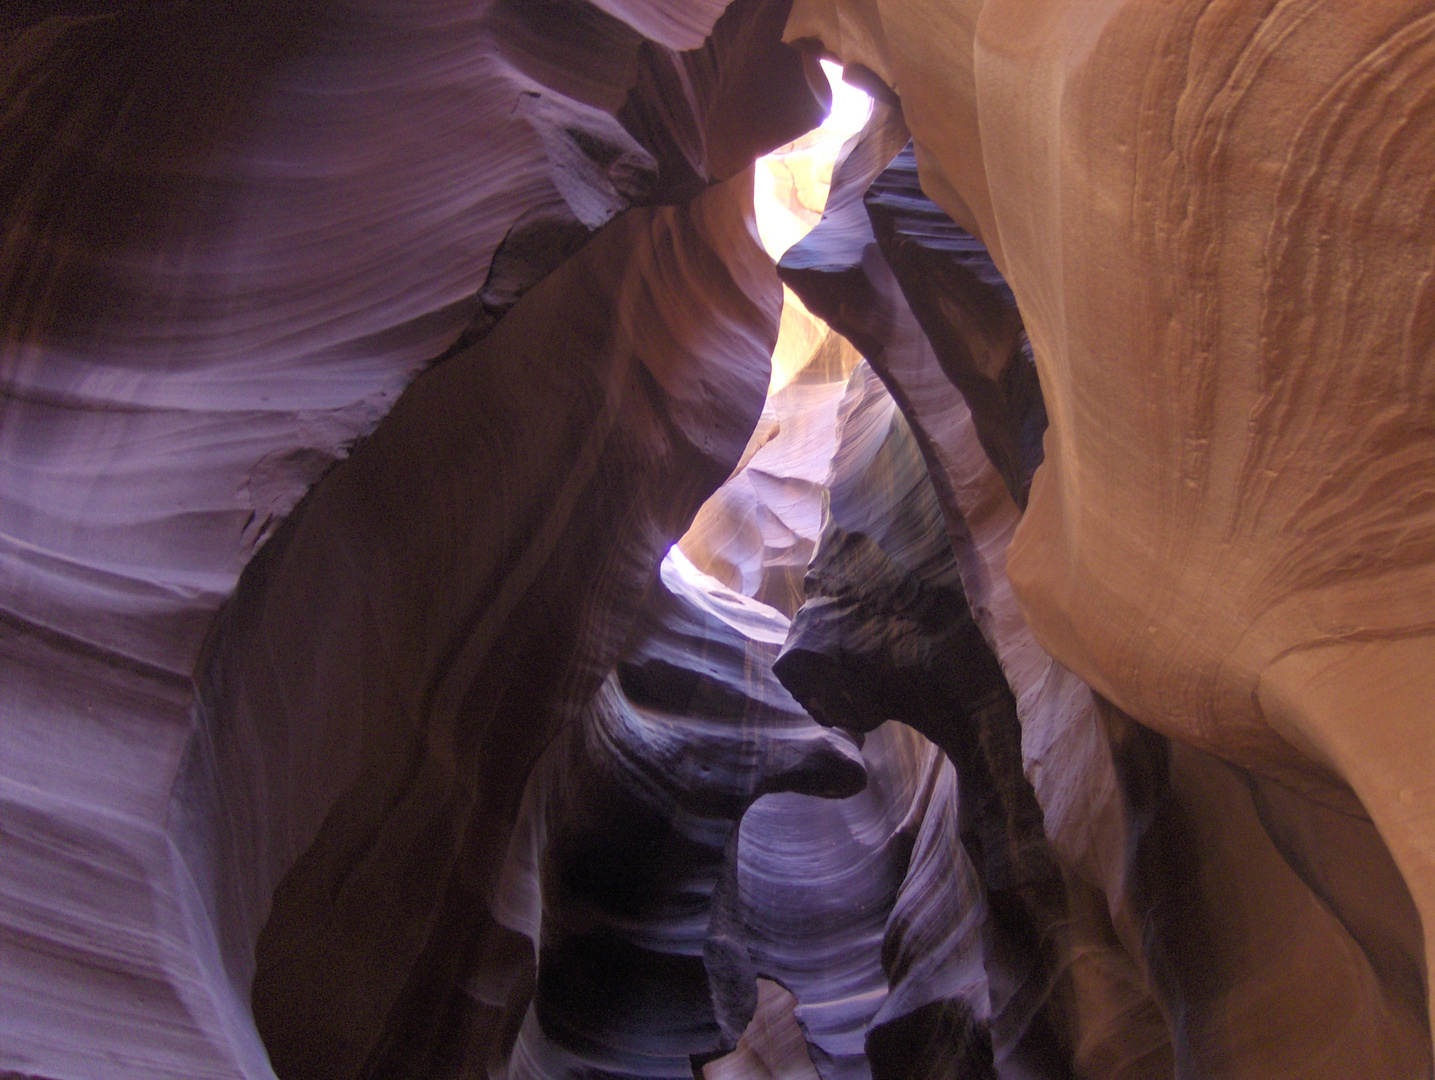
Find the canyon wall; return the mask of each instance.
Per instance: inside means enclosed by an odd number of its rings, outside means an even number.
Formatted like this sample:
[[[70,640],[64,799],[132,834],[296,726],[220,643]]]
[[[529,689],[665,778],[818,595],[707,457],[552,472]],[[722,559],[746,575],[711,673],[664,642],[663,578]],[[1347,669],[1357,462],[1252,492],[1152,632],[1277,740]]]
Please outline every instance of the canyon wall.
[[[1254,771],[1346,816],[1375,822],[1423,916],[1427,970],[1435,921],[1435,865],[1428,840],[1431,806],[1432,567],[1430,305],[1432,219],[1428,210],[1431,11],[1401,0],[1349,7],[1324,2],[1029,4],[994,0],[944,4],[882,0],[869,6],[802,0],[788,22],[788,40],[816,43],[900,97],[924,190],[986,246],[1018,300],[1052,424],[1009,566],[1023,609],[1043,647],[1124,712],[1172,737]]]
[[[451,990],[441,933],[481,938],[487,897],[533,761],[604,682],[658,560],[736,461],[761,408],[782,293],[751,228],[749,160],[821,118],[800,59],[778,42],[785,5],[561,12],[520,4],[393,6],[336,3],[22,12],[5,18],[4,496],[4,1007],[0,1014],[0,1067],[44,1076],[270,1076],[275,1063],[346,1077],[377,1068],[444,1027],[431,1008]],[[735,123],[753,95],[772,99],[759,121]]]
[[[545,1078],[1388,1078],[1431,1077],[1429,961],[1435,947],[1432,352],[1433,13],[1421,2],[972,0],[576,0],[74,3],[0,11],[0,1077],[28,1080]],[[835,165],[820,222],[772,265],[754,222],[752,161],[816,126],[830,96],[817,58],[836,58],[878,101]],[[821,200],[792,189],[807,225]]]
[[[1420,1075],[1430,1067],[1417,912],[1370,819],[1334,810],[1278,783],[1156,734],[1103,700],[1038,646],[1013,594],[1003,559],[1019,522],[1020,482],[1000,470],[1012,457],[993,446],[995,431],[1012,447],[1041,417],[1040,403],[1008,375],[983,394],[965,394],[944,373],[977,357],[1011,299],[979,261],[980,244],[953,223],[935,229],[936,210],[909,183],[915,156],[896,150],[908,135],[895,111],[881,106],[837,169],[826,216],[808,237],[785,255],[778,269],[812,309],[861,346],[911,421],[943,509],[971,615],[1001,666],[1021,723],[1020,756],[1065,885],[1064,914],[1055,961],[1078,988],[1068,1041],[1078,1075],[1348,1075],[1365,1069],[1383,1075]],[[957,673],[872,665],[871,655],[898,626],[921,626],[923,604],[895,579],[884,591],[903,599],[871,630],[872,602],[834,620],[826,611],[847,601],[821,583],[826,560],[820,548],[809,573],[810,608],[799,611],[789,643],[795,661],[814,650],[830,659],[795,666],[796,690],[816,717],[839,710],[921,717],[922,681],[949,680],[934,701],[981,701],[978,657],[956,664]],[[850,542],[828,572],[858,598],[891,573]],[[956,263],[948,272],[897,276],[885,259],[895,243],[927,246],[923,259]],[[954,734],[983,727],[976,713],[939,738],[969,770],[1001,742],[986,734],[976,748],[958,749]],[[1308,1002],[1317,985],[1329,1003],[1322,1011],[1294,1005],[1283,1040],[1265,1038],[1274,1002]],[[932,281],[962,281],[969,283],[931,304]],[[964,336],[968,346],[939,362],[933,353]],[[970,298],[986,295],[985,320],[973,319]],[[1007,839],[1018,839],[1020,814],[1008,813]],[[1001,350],[1007,365],[1025,361],[1024,352]],[[936,620],[951,633],[959,617]],[[913,312],[928,304],[924,324]]]

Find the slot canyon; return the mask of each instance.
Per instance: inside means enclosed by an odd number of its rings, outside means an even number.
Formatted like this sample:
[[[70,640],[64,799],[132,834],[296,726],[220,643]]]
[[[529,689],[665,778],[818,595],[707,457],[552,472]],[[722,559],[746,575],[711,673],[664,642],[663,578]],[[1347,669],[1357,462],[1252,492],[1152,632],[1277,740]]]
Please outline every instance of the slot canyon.
[[[1435,3],[1426,0],[2,0],[0,36],[0,1080],[1431,1080],[1435,857]]]

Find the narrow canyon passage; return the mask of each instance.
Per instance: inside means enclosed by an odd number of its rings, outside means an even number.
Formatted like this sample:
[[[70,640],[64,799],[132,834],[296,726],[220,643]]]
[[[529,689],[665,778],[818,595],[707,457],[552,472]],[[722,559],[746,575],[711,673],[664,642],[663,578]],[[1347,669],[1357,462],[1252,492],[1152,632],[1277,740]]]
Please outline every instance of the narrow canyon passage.
[[[63,3],[0,11],[0,1080],[1232,1080],[1432,1078],[1429,963],[1435,914],[1435,505],[1432,19],[1415,0],[1136,4],[802,0],[271,0]]]

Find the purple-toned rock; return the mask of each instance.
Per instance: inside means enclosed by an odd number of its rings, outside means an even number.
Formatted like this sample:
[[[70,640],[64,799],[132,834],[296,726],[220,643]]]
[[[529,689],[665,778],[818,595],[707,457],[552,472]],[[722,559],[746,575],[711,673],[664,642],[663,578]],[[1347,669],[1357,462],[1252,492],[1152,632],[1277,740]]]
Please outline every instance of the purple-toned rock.
[[[1013,294],[980,241],[959,226],[920,190],[914,147],[909,143],[872,182],[863,198],[880,249],[948,379],[963,393],[980,443],[1019,506],[1025,507],[1033,473],[1042,460],[1042,436],[1048,423],[1034,362]]]
[[[617,666],[577,723],[566,726],[534,769],[493,907],[501,921],[533,942],[537,988],[513,1050],[509,1074],[558,1077],[591,1075],[691,1078],[693,1063],[733,1049],[756,1008],[758,991],[744,938],[737,886],[737,824],[747,807],[768,791],[796,791],[823,798],[850,796],[866,784],[862,761],[850,739],[815,725],[770,672],[787,630],[787,618],[697,572],[675,547],[647,595]],[[484,977],[477,963],[468,980]]]

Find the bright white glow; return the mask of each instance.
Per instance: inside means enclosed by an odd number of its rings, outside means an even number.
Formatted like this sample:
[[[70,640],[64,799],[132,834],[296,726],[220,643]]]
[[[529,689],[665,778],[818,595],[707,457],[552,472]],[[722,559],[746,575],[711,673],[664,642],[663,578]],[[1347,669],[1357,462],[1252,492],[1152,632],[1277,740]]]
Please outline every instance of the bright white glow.
[[[831,113],[821,126],[821,130],[828,131],[845,139],[860,130],[870,116],[872,105],[872,98],[861,90],[843,81],[841,67],[829,61],[823,59],[820,64],[830,83],[834,95]]]
[[[697,607],[708,612],[753,640],[779,646],[785,642],[790,623],[787,617],[776,609],[732,589],[718,579],[697,568],[677,544],[673,543],[660,566],[660,573],[664,584],[671,592],[684,596]]]
[[[835,163],[845,143],[865,126],[872,112],[872,100],[865,92],[842,81],[840,66],[822,60],[821,67],[832,89],[832,109],[822,125],[757,161],[755,170],[754,207],[759,239],[774,261],[818,224],[826,205]],[[691,563],[687,551],[711,566],[733,567],[702,538],[710,526],[698,518],[686,550],[675,544],[661,566],[665,585],[753,639],[779,645],[785,640],[789,621],[780,611],[734,590]],[[784,425],[791,416],[795,422],[783,432],[777,421],[779,411],[764,412],[767,428],[760,426],[743,457],[745,463],[757,446],[778,432],[804,454],[828,435],[835,439],[836,408],[845,384],[839,381],[794,389],[801,392],[781,405]],[[831,335],[825,323],[807,311],[794,292],[784,286],[785,297],[769,386],[769,397],[783,390],[811,361]],[[776,505],[785,505],[783,510],[766,509],[783,531],[800,522],[791,537],[810,537],[820,530],[820,514],[815,503],[808,506],[803,495],[790,502],[778,496]],[[748,581],[746,562],[742,571],[734,571],[742,588],[759,589],[763,576]],[[796,412],[803,407],[811,409],[823,419],[806,423]],[[849,343],[840,343],[850,361],[842,368],[849,371],[858,358]],[[779,474],[810,486],[815,482],[798,471]],[[831,447],[813,459],[825,475]],[[721,522],[730,537],[739,535],[737,523]],[[722,507],[747,504],[717,502],[718,514],[726,513]],[[825,404],[815,405],[814,391]]]
[[[820,62],[832,88],[833,100],[831,113],[819,127],[759,160],[755,170],[754,207],[760,242],[775,261],[790,247],[802,239],[819,221],[827,201],[834,164],[845,142],[864,127],[872,111],[872,100],[866,93],[841,81],[841,70],[835,63]],[[793,293],[786,289],[781,332],[773,360],[769,395],[782,389],[811,358],[816,343],[825,335],[826,326],[807,313]]]
[[[828,194],[833,166],[845,142],[863,128],[871,112],[872,100],[866,93],[842,81],[839,66],[824,60],[820,63],[832,88],[832,111],[819,127],[761,159],[757,163],[755,183],[755,208],[760,239],[772,258],[777,259],[812,228],[820,218]]]

